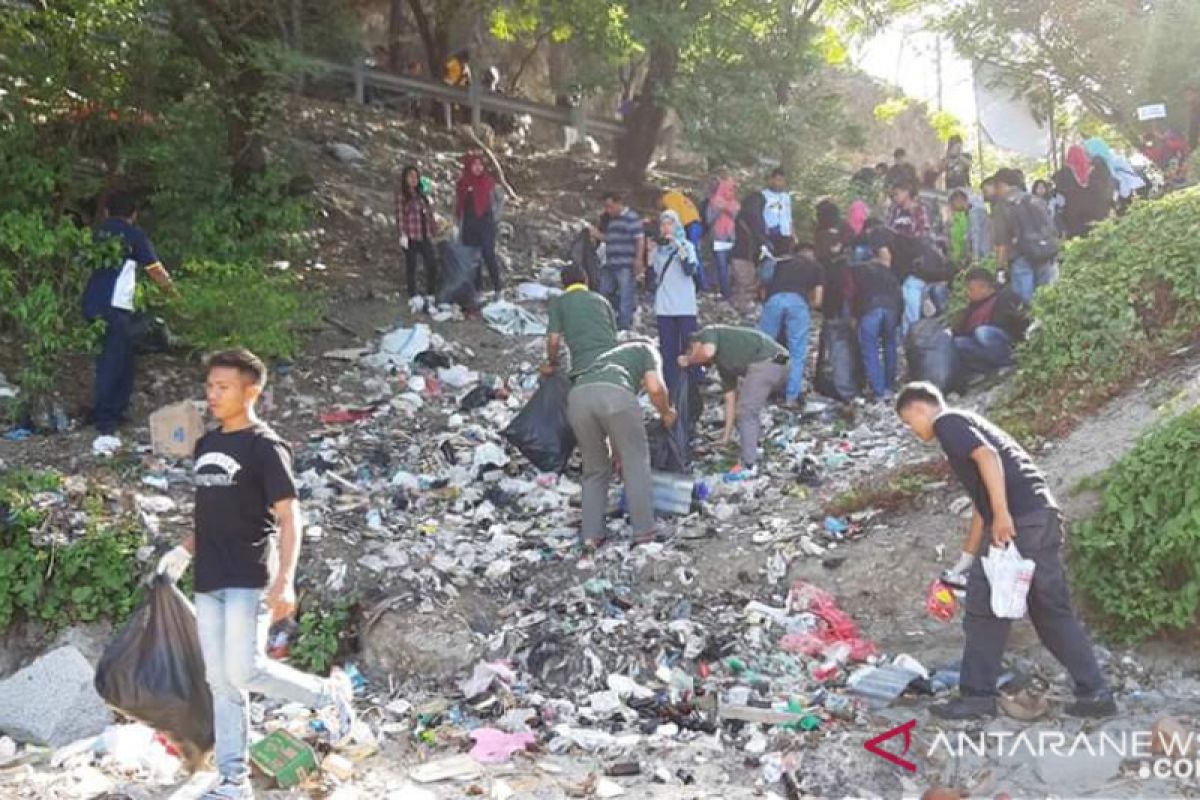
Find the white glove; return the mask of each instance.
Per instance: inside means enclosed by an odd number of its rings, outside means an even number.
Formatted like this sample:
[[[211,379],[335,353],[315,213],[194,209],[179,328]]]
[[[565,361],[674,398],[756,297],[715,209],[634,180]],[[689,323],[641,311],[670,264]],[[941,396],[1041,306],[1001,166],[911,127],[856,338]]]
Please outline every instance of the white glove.
[[[406,234],[401,234],[399,241],[401,248],[405,250],[409,249],[409,238]]]
[[[176,546],[161,557],[156,568],[156,574],[165,574],[174,582],[178,582],[189,565],[193,555],[183,546]]]

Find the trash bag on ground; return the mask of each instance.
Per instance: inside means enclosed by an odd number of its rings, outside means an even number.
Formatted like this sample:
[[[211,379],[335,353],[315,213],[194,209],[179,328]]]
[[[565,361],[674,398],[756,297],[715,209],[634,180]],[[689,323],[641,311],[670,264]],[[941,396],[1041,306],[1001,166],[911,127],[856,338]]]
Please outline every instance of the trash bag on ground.
[[[475,279],[482,260],[482,254],[479,248],[467,246],[454,241],[443,241],[438,244],[439,274],[439,284],[435,299],[439,305],[455,304],[466,310],[475,310],[477,306]]]
[[[164,576],[157,576],[148,588],[145,600],[105,649],[98,665],[94,681],[97,692],[110,706],[166,735],[178,750],[188,768],[194,770],[202,764],[214,741],[212,697],[207,683],[194,610],[178,588]]]
[[[956,388],[959,370],[959,360],[951,333],[939,319],[933,318],[916,322],[910,331],[906,344],[907,360],[910,380],[931,382],[944,392]]]
[[[1011,543],[1003,548],[991,546],[987,555],[980,560],[991,587],[990,600],[992,611],[997,617],[1004,619],[1020,619],[1025,615],[1027,608],[1027,597],[1036,565],[1034,561],[1021,556],[1015,545]]]
[[[155,315],[142,312],[134,312],[130,320],[130,335],[136,355],[146,355],[169,352],[171,345],[171,335],[164,319]]]
[[[568,250],[567,258],[572,264],[582,267],[586,274],[589,288],[595,291],[598,287],[598,276],[601,265],[596,244],[592,239],[589,231],[584,227],[572,242]]]
[[[699,386],[691,377],[690,373],[686,370],[681,373],[680,381],[671,394],[671,403],[677,413],[677,419],[669,429],[659,420],[652,421],[647,428],[647,433],[652,469],[663,472],[688,473],[691,461],[690,440],[695,423],[700,417],[702,403]]]
[[[860,394],[863,379],[861,359],[854,329],[848,319],[826,319],[822,327],[814,389],[820,394],[842,402],[850,402]]]
[[[577,442],[568,419],[568,397],[571,387],[566,377],[558,373],[542,378],[537,390],[518,414],[503,431],[503,436],[539,469],[544,472],[562,472],[566,467]]]

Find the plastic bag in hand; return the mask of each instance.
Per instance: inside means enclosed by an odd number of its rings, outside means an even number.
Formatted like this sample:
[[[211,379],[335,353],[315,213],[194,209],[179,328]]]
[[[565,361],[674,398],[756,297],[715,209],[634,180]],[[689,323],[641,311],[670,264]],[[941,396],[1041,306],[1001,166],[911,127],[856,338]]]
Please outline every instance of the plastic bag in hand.
[[[988,555],[982,559],[982,566],[991,586],[991,609],[997,617],[1008,619],[1020,619],[1025,615],[1027,608],[1027,598],[1035,568],[1035,562],[1022,557],[1014,544],[1001,548],[990,546]]]
[[[166,735],[180,752],[189,769],[198,769],[214,742],[212,698],[206,680],[194,609],[182,594],[165,576],[156,576],[148,588],[145,600],[105,649],[97,668],[94,684],[98,693],[110,706]]]

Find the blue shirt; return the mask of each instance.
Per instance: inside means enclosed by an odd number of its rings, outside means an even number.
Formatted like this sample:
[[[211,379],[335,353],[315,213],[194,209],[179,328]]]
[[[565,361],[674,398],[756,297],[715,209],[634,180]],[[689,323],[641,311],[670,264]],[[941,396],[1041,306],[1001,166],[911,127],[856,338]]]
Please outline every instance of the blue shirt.
[[[137,272],[139,266],[145,268],[157,263],[159,259],[145,232],[125,219],[110,217],[96,230],[95,239],[99,241],[115,236],[120,237],[124,244],[123,257],[116,276],[109,301],[112,307],[127,310],[133,309]]]

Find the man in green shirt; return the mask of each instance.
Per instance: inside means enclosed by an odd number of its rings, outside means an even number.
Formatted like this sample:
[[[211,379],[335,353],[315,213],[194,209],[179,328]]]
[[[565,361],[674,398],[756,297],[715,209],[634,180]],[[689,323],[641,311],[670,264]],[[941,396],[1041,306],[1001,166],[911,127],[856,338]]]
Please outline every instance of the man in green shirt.
[[[720,444],[728,444],[736,421],[739,436],[740,462],[728,473],[729,480],[755,477],[758,445],[762,429],[761,414],[773,393],[782,392],[787,384],[789,356],[788,351],[772,339],[756,329],[724,325],[708,325],[692,335],[689,352],[679,357],[679,365],[684,368],[715,363],[725,392],[724,418],[725,425]]]
[[[549,305],[548,335],[546,344],[547,362],[541,369],[542,374],[549,375],[556,371],[559,365],[562,344],[564,339],[570,354],[571,369],[569,377],[573,380],[591,365],[597,356],[616,346],[616,321],[612,307],[602,295],[587,288],[587,275],[581,265],[569,264],[562,269],[562,278],[565,289],[563,294],[552,299]]]
[[[653,510],[653,497],[648,445],[642,411],[636,396],[644,388],[666,427],[670,427],[676,419],[662,375],[660,357],[656,346],[647,340],[634,340],[616,346],[598,356],[577,378],[568,399],[568,418],[578,441],[583,459],[582,538],[585,548],[593,550],[603,544],[606,537],[605,517],[612,464],[610,446],[619,458],[634,541],[641,544],[654,540],[657,534]]]

